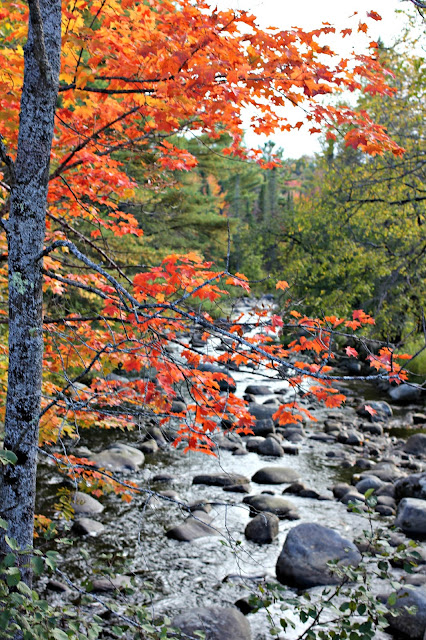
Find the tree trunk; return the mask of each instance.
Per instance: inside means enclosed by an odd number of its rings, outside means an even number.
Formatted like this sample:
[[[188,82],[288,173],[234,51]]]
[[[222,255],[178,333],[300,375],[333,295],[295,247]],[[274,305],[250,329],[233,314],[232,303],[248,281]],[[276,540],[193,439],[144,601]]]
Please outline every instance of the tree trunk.
[[[4,447],[17,455],[16,465],[8,465],[3,469],[0,488],[0,515],[9,522],[8,535],[16,540],[21,550],[32,546],[41,386],[43,344],[42,325],[42,287],[41,260],[35,259],[43,250],[49,168],[59,76],[61,41],[61,0],[29,0],[30,14],[28,38],[24,53],[25,63],[24,81],[21,101],[20,124],[14,181],[11,192],[9,220],[6,224],[9,250],[9,364]],[[23,567],[21,571],[22,579],[31,585],[31,570]],[[2,552],[8,551],[4,538],[0,542]],[[23,555],[19,561],[24,566],[29,560]]]

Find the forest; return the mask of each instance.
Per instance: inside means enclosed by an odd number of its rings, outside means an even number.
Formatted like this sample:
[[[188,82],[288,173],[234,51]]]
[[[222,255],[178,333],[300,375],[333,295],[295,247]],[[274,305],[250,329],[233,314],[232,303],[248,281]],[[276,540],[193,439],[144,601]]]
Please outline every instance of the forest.
[[[401,26],[394,42],[370,38],[370,30],[383,19],[376,10],[348,12],[347,26],[340,30],[325,21],[312,31],[290,25],[265,27],[248,9],[219,8],[204,0],[3,0],[0,13],[0,638],[19,640],[141,639],[279,640],[424,640],[426,636],[426,233],[426,122],[425,2],[405,0],[394,16]],[[321,152],[291,157],[286,150],[286,134],[304,131],[321,135]],[[252,147],[252,133],[267,141]],[[340,45],[353,40],[351,53]]]

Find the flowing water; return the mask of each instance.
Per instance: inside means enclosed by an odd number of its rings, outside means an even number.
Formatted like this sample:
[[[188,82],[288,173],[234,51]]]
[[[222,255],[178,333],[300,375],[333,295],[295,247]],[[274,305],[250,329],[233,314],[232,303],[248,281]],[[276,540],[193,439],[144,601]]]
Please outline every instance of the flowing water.
[[[171,615],[192,606],[232,605],[237,599],[250,593],[258,582],[265,577],[274,581],[275,564],[289,529],[302,522],[316,522],[332,528],[351,540],[368,525],[365,517],[348,511],[345,505],[334,500],[325,501],[289,496],[300,514],[299,522],[280,521],[279,537],[270,545],[257,545],[245,539],[244,529],[249,519],[248,507],[242,503],[242,494],[225,492],[219,487],[192,485],[194,475],[219,472],[240,473],[249,478],[260,468],[267,465],[287,466],[296,470],[307,486],[332,498],[330,487],[340,479],[338,461],[325,457],[329,444],[312,440],[307,437],[300,445],[300,455],[280,458],[263,458],[254,453],[235,457],[228,451],[220,451],[217,458],[195,453],[183,454],[173,449],[148,456],[142,470],[123,477],[137,483],[140,488],[156,490],[173,489],[178,493],[178,501],[152,499],[147,502],[145,495],[137,495],[129,505],[113,494],[100,498],[106,510],[96,518],[106,526],[101,536],[78,538],[70,532],[74,545],[60,549],[63,560],[61,567],[77,584],[84,584],[98,574],[102,567],[108,566],[119,573],[133,576],[139,594],[150,584],[154,595],[137,595],[151,603],[156,613]],[[165,534],[171,527],[184,521],[188,513],[177,504],[179,500],[187,504],[206,500],[214,505],[210,514],[213,519],[212,525],[221,532],[222,537],[204,537],[190,543],[171,540]],[[41,465],[38,500],[40,511],[49,515],[54,512],[55,492],[61,480],[50,467]],[[92,429],[82,433],[82,443],[94,451],[104,448],[116,440],[130,444],[138,440],[139,432],[119,433]],[[279,379],[262,382],[255,372],[242,373],[231,371],[231,375],[237,383],[237,394],[241,396],[249,383],[267,384],[273,389],[284,389],[286,383]],[[254,640],[270,637],[265,611],[249,616]],[[252,493],[270,490],[279,495],[284,487],[252,484]],[[159,472],[172,474],[174,478],[168,485],[153,482],[152,478]],[[300,628],[294,633],[286,633],[286,639],[296,638]],[[217,343],[212,339],[207,348],[211,351]]]

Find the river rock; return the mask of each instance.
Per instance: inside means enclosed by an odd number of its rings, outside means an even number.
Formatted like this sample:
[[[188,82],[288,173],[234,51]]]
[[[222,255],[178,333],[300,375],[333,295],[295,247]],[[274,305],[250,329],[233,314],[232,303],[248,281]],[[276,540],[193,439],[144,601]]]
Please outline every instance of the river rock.
[[[254,436],[266,437],[271,434],[275,432],[275,426],[273,420],[270,418],[263,419],[257,419],[255,423],[251,428],[253,432]]]
[[[418,401],[421,395],[422,391],[420,385],[404,383],[394,387],[391,387],[388,393],[391,398],[395,403],[402,404],[407,404]]]
[[[251,492],[251,488],[250,484],[235,484],[237,485],[233,485],[225,486],[223,487],[223,491],[228,492],[243,493],[247,494]]]
[[[194,634],[197,631],[202,631],[205,635],[205,640],[251,640],[252,636],[250,626],[243,614],[235,608],[215,607],[193,608],[184,612],[177,616],[172,620],[172,626],[178,628],[190,638],[196,638],[200,637]]]
[[[341,500],[344,496],[347,493],[352,490],[352,486],[346,483],[338,483],[335,485],[333,485],[332,490],[333,494],[336,499]]]
[[[310,498],[312,499],[325,500],[329,498],[320,495],[317,491],[312,489],[308,489],[302,482],[291,483],[291,485],[282,491],[283,495],[287,494],[296,495],[300,497]]]
[[[355,430],[348,431],[343,431],[338,434],[337,438],[339,442],[347,445],[354,446],[361,446],[364,442],[364,436],[359,432]]]
[[[295,506],[289,501],[279,496],[262,494],[252,496],[248,496],[243,499],[243,503],[248,504],[250,508],[250,516],[253,517],[262,512],[266,512],[274,514],[280,519],[297,519],[298,515]]]
[[[426,455],[426,434],[418,433],[408,438],[408,439],[403,449],[406,453],[422,456]]]
[[[363,494],[365,494],[367,490],[372,489],[376,490],[380,488],[385,483],[376,476],[372,475],[370,476],[366,476],[355,485],[357,491]]]
[[[73,498],[71,504],[74,510],[74,514],[94,514],[101,513],[104,509],[103,505],[97,500],[91,496],[82,492],[78,491],[73,494]]]
[[[254,416],[258,420],[271,419],[273,414],[277,411],[276,407],[272,407],[267,405],[262,405],[255,403],[249,403],[248,408],[249,413]],[[263,435],[261,434],[256,434],[257,435]]]
[[[252,481],[261,484],[290,484],[299,480],[300,478],[299,474],[291,468],[276,466],[267,466],[258,470],[252,477]]]
[[[274,392],[267,386],[261,385],[253,385],[251,384],[246,387],[245,392],[246,394],[259,395],[270,395]]]
[[[394,484],[395,496],[396,500],[400,500],[403,498],[408,497],[422,499],[426,499],[426,473],[416,473],[400,479]]]
[[[426,500],[423,500],[415,498],[403,498],[399,503],[395,525],[401,529],[405,533],[411,535],[426,535]]]
[[[404,476],[404,472],[399,469],[393,462],[379,462],[374,468],[374,475],[386,483],[389,482],[393,482],[398,479],[402,476]],[[360,474],[360,480],[373,474],[370,472],[364,472]]]
[[[204,474],[198,475],[193,478],[193,484],[203,484],[209,486],[221,486],[219,487],[230,486],[240,484],[249,484],[250,480],[246,477],[238,474],[222,473],[216,474]]]
[[[321,525],[312,523],[298,525],[289,531],[276,565],[276,574],[279,581],[284,584],[299,588],[308,588],[321,585],[339,584],[340,580],[335,574],[331,573],[327,563],[338,559],[338,565],[358,565],[361,559],[361,555],[353,543],[342,537],[335,531]]]
[[[93,455],[92,459],[98,467],[106,469],[114,473],[120,472],[137,471],[140,466],[144,463],[144,454],[138,449],[123,443],[116,443],[115,445],[98,453]]]
[[[171,410],[172,413],[186,413],[186,406],[185,402],[177,400],[173,400],[170,411]]]
[[[204,511],[194,511],[192,516],[189,516],[184,523],[178,525],[167,531],[166,537],[180,541],[191,542],[196,539],[208,536],[220,536],[221,534],[216,528],[210,525],[211,520]]]
[[[252,452],[257,452],[259,445],[266,439],[260,436],[250,436],[245,442],[245,444],[247,451]]]
[[[139,450],[148,455],[158,452],[159,448],[157,442],[153,439],[149,439],[139,445]]]
[[[365,402],[358,407],[356,411],[361,417],[366,418],[371,422],[387,421],[393,414],[392,410],[390,406],[387,402],[381,401],[368,401],[370,402]],[[376,411],[375,415],[371,415],[367,409],[366,410],[366,405],[370,407]]]
[[[251,520],[247,525],[245,529],[245,535],[247,539],[257,543],[258,544],[269,544],[277,537],[279,530],[279,519],[275,514],[268,512],[264,513],[260,513]]]
[[[275,438],[271,437],[266,437],[263,442],[258,445],[257,453],[265,456],[278,457],[282,457],[284,454],[283,448],[281,446],[276,440]]]
[[[121,591],[131,587],[130,576],[120,575],[115,577],[107,577],[95,578],[91,581],[92,583],[92,588],[93,592],[102,592]]]
[[[352,489],[345,493],[341,499],[340,500],[342,503],[347,505],[350,503],[365,503],[365,497],[364,495],[353,488]]]
[[[78,534],[84,536],[86,535],[94,537],[98,535],[103,532],[105,528],[103,524],[95,520],[88,518],[84,517],[80,517],[74,521],[72,529]]]
[[[426,589],[423,587],[413,587],[405,586],[397,591],[397,602],[390,608],[394,611],[397,610],[399,614],[395,617],[390,614],[387,618],[391,629],[404,635],[412,640],[423,640],[426,629]],[[415,613],[408,613],[405,607],[416,607]]]

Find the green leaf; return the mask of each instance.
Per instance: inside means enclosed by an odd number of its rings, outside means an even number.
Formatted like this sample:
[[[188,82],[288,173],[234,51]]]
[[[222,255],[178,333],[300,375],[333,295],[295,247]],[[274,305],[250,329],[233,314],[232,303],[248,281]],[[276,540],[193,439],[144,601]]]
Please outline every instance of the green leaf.
[[[52,633],[52,635],[55,639],[56,640],[69,640],[69,638],[67,634],[63,631],[58,629],[54,629]]]
[[[33,571],[36,575],[41,575],[44,569],[44,562],[42,558],[38,556],[34,557],[32,557],[31,562],[33,570]]]
[[[394,592],[389,595],[387,602],[388,605],[391,606],[395,605],[397,601],[397,594]]]
[[[0,518],[0,528],[2,528],[6,530],[8,529],[8,522],[2,518]]]
[[[7,450],[0,450],[0,463],[4,465],[11,464],[15,465],[18,459],[15,453],[11,451]]]

